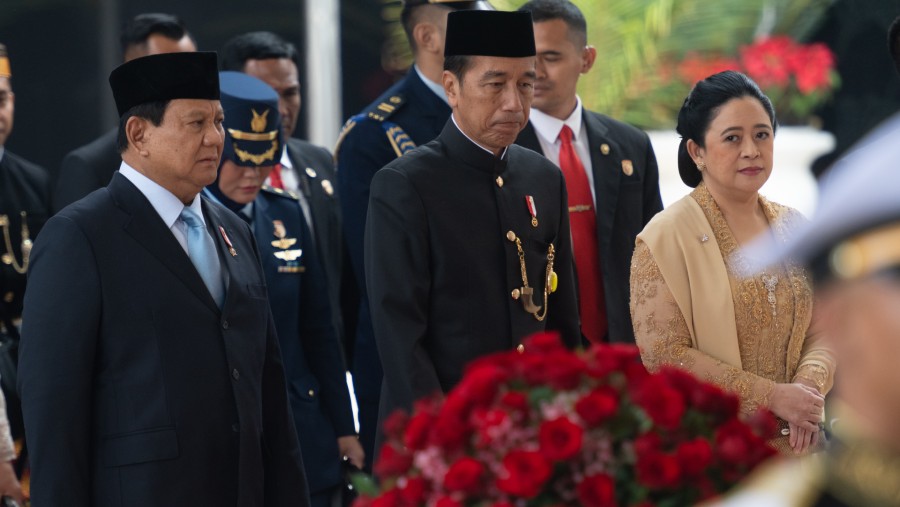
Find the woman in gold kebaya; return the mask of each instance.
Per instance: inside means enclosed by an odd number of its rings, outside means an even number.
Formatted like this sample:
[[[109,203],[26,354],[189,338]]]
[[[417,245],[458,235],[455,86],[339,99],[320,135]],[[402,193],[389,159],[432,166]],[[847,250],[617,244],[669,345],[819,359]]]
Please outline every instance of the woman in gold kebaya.
[[[779,418],[780,426],[771,443],[782,452],[806,453],[819,442],[825,395],[832,385],[835,361],[812,326],[813,296],[809,277],[801,267],[786,263],[756,275],[748,275],[748,260],[736,251],[762,234],[773,234],[781,241],[789,237],[800,216],[796,210],[766,200],[758,192],[770,175],[773,164],[773,141],[777,124],[772,104],[753,81],[739,72],[727,71],[698,82],[686,99],[678,116],[678,131],[682,138],[678,156],[680,176],[694,191],[656,216],[638,237],[631,272],[631,309],[636,338],[644,362],[651,370],[667,363],[687,370],[740,396],[745,414],[765,406]]]

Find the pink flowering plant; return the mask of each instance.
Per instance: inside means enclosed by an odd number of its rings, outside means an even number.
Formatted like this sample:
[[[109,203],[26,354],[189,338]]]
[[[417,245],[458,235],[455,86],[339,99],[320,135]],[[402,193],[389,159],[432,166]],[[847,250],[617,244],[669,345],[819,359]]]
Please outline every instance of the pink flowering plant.
[[[374,470],[380,484],[360,475],[355,482],[360,494],[354,507],[386,507],[639,506],[643,507],[692,505],[727,490],[774,452],[762,436],[774,433],[774,418],[763,412],[744,422],[738,418],[739,399],[678,369],[666,368],[652,375],[642,366],[636,346],[596,345],[586,351],[569,351],[554,333],[531,336],[523,353],[512,351],[488,356],[471,363],[458,386],[444,397],[427,398],[418,402],[412,415],[397,411],[384,424],[387,439]]]
[[[821,43],[801,44],[787,36],[780,35],[760,39],[753,43],[741,46],[734,57],[715,54],[703,55],[693,52],[677,64],[677,73],[682,82],[690,86],[710,75],[726,70],[736,70],[744,73],[754,80],[769,97],[778,111],[779,117],[787,123],[801,123],[808,119],[814,110],[828,99],[838,86],[840,80],[835,68],[835,56],[827,46]]]

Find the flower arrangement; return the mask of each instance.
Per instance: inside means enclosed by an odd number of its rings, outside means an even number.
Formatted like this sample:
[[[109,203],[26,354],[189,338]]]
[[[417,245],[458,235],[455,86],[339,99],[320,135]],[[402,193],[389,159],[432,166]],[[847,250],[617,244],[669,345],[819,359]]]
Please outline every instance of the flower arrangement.
[[[762,413],[745,422],[738,419],[739,399],[678,369],[664,369],[652,375],[642,366],[636,346],[596,345],[586,351],[573,352],[564,347],[556,333],[531,336],[524,352],[499,353],[477,360],[468,367],[460,384],[444,398],[433,397],[418,402],[411,416],[398,411],[383,424],[387,438],[374,469],[380,488],[371,479],[357,476],[356,486],[360,495],[353,507],[448,507],[577,506],[687,506],[725,491],[775,452],[761,436],[774,434],[774,418]]]
[[[839,83],[839,77],[835,69],[835,56],[823,43],[801,44],[787,36],[773,36],[739,47],[737,58],[715,54],[704,56],[692,52],[678,64],[677,73],[681,80],[690,86],[710,75],[726,70],[735,70],[745,73],[756,82],[772,101],[781,117],[788,123],[798,123],[806,121],[816,107],[828,99]]]

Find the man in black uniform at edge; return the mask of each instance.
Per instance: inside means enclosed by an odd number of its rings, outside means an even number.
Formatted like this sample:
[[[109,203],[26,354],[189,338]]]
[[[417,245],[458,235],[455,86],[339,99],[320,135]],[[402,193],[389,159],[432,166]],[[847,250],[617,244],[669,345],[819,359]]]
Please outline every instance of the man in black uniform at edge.
[[[367,287],[375,334],[385,374],[380,411],[381,421],[397,408],[410,409],[416,399],[438,392],[447,392],[459,381],[466,363],[483,355],[510,349],[523,350],[522,338],[542,330],[558,330],[568,347],[581,344],[564,178],[559,170],[545,158],[513,143],[528,119],[535,78],[535,50],[531,14],[493,11],[460,11],[449,13],[443,82],[453,113],[438,138],[387,165],[373,177],[365,239]]]
[[[32,243],[43,226],[49,215],[50,186],[49,177],[45,169],[19,157],[5,149],[5,144],[13,128],[15,98],[11,82],[12,76],[10,63],[5,46],[0,43],[0,227],[3,237],[0,247],[0,322],[2,329],[0,338],[4,343],[4,348],[15,347],[19,339],[19,330],[26,279]],[[15,371],[3,371],[1,380],[6,404],[0,416],[0,495],[8,495],[21,502],[22,493],[11,463],[16,456],[13,440],[24,436],[20,403],[15,388]]]
[[[198,194],[215,180],[224,142],[216,54],[208,52],[152,55],[130,61],[111,72],[110,83],[121,116],[119,142],[123,162],[109,185],[88,195],[48,220],[33,252],[24,309],[18,381],[32,466],[31,493],[35,505],[150,507],[195,505],[255,507],[309,506],[309,494],[287,396],[285,376],[257,247],[247,222]]]
[[[344,235],[359,298],[358,306],[358,318],[351,368],[359,412],[360,438],[367,456],[373,456],[380,394],[383,374],[375,341],[365,284],[363,243],[370,184],[375,172],[414,147],[429,142],[439,135],[451,113],[441,82],[447,14],[455,10],[475,9],[484,10],[493,9],[487,1],[427,0],[406,0],[400,17],[414,57],[414,64],[406,76],[360,113],[347,121],[335,151],[338,191],[342,213]]]
[[[121,158],[116,146],[117,129],[112,129],[100,137],[68,153],[64,158],[55,179],[52,207],[54,213],[85,196],[91,192],[108,184],[121,162]],[[120,44],[124,62],[148,55],[176,52],[193,52],[197,50],[195,42],[180,19],[174,15],[163,13],[144,13],[136,16],[125,25],[120,36]]]

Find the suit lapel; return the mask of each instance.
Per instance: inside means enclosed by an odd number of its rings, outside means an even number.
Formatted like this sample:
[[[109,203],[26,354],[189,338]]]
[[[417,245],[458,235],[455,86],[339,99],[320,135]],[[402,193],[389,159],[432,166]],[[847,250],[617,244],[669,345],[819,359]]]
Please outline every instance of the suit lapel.
[[[319,225],[316,221],[316,217],[324,217],[327,212],[324,208],[326,204],[321,198],[321,193],[313,188],[317,182],[313,181],[306,172],[306,168],[313,165],[309,159],[298,149],[289,142],[288,145],[288,155],[294,165],[302,191],[307,199],[310,209],[311,216],[307,218],[312,222],[315,229],[319,231]],[[323,174],[320,168],[313,167],[319,176]]]
[[[521,131],[516,140],[516,144],[532,150],[542,155],[544,155],[535,130],[530,120],[522,131]]]
[[[129,215],[130,219],[124,224],[124,230],[154,256],[214,312],[220,312],[205,284],[185,251],[148,200],[128,179],[116,172],[108,187],[110,193],[119,208]]]
[[[233,285],[237,288],[240,278],[241,264],[255,257],[251,245],[243,245],[239,240],[242,236],[241,232],[230,225],[228,221],[224,219],[223,215],[231,212],[223,207],[215,204],[205,197],[201,195],[204,214],[209,232],[213,239],[216,246],[226,290],[226,296],[223,311],[227,310],[231,302],[237,295],[238,290],[231,290]],[[231,220],[240,225],[240,221]],[[235,256],[231,253],[233,248]]]
[[[584,123],[587,131],[596,199],[598,235],[601,259],[611,256],[611,240],[617,202],[621,180],[621,149],[617,143],[607,137],[608,129],[595,116],[584,110],[583,115]],[[602,147],[605,143],[609,148],[608,154],[604,155]]]

